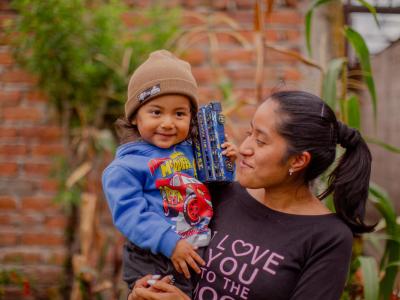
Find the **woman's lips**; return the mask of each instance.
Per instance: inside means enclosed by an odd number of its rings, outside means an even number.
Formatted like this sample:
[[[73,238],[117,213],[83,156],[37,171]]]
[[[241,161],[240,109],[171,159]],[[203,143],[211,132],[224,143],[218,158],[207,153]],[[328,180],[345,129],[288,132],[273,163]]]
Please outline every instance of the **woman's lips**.
[[[253,166],[246,162],[247,161],[241,160],[240,163],[240,167],[251,168],[253,168]]]

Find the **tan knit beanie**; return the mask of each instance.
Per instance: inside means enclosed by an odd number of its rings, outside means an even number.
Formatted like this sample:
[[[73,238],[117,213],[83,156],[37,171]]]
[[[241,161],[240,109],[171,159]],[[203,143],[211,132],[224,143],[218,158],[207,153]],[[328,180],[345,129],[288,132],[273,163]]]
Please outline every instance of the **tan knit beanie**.
[[[181,94],[187,96],[190,100],[192,105],[197,111],[198,105],[197,84],[191,72],[190,64],[176,57],[170,52],[166,50],[159,50],[151,53],[148,59],[135,70],[130,79],[128,87],[128,97],[125,106],[125,117],[129,120],[144,103],[161,95],[170,94]]]

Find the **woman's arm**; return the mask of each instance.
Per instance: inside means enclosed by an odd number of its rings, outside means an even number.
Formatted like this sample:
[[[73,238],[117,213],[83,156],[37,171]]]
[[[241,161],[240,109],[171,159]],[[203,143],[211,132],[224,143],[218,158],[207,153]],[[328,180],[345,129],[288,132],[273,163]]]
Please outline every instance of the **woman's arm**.
[[[335,237],[327,242],[319,244],[318,249],[312,253],[311,257],[307,258],[305,265],[295,288],[289,300],[315,300],[319,299],[330,300],[339,300],[343,291],[349,269],[352,249],[352,236],[350,232],[337,232]],[[316,239],[320,240],[324,238],[320,236]]]

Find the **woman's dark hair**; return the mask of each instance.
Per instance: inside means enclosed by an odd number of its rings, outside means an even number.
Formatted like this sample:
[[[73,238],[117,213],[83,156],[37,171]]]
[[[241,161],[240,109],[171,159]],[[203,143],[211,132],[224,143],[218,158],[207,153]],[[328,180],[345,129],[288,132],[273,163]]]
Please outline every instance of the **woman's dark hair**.
[[[304,172],[304,180],[307,184],[320,175],[334,162],[336,154],[336,147],[338,143],[346,150],[339,160],[336,167],[329,176],[327,189],[317,197],[321,200],[333,192],[333,196],[336,212],[352,230],[355,234],[373,231],[375,225],[369,226],[364,223],[365,208],[367,199],[371,169],[371,155],[367,145],[358,130],[351,128],[337,120],[335,115],[331,108],[318,97],[310,93],[299,91],[283,91],[272,94],[269,98],[278,104],[278,112],[282,116],[277,128],[278,133],[284,137],[288,144],[287,157],[307,151],[311,154],[311,161]]]

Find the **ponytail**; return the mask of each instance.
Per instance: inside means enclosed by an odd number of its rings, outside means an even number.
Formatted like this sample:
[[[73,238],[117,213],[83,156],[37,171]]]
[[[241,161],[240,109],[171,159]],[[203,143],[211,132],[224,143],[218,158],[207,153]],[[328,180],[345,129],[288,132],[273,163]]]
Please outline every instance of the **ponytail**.
[[[348,225],[355,234],[360,234],[366,232],[370,232],[374,229],[375,225],[365,225],[364,220],[366,203],[368,196],[369,183],[371,170],[371,154],[366,143],[360,134],[358,130],[350,128],[339,121],[337,123],[337,142],[346,150],[340,159],[337,166],[330,175],[328,181],[328,187],[325,192],[320,195],[321,200],[333,191],[334,205],[338,216]]]
[[[304,183],[307,184],[322,174],[335,160],[337,143],[347,150],[340,159],[337,166],[329,176],[327,189],[317,197],[321,200],[333,192],[333,197],[337,215],[346,223],[355,234],[372,231],[375,225],[369,226],[364,223],[365,208],[368,195],[369,182],[371,170],[371,155],[368,147],[358,131],[338,121],[333,110],[318,97],[309,93],[300,91],[281,91],[271,95],[270,99],[279,105],[279,114],[282,116],[276,127],[277,132],[288,142],[287,157],[306,151],[311,154],[311,160],[304,173]]]

